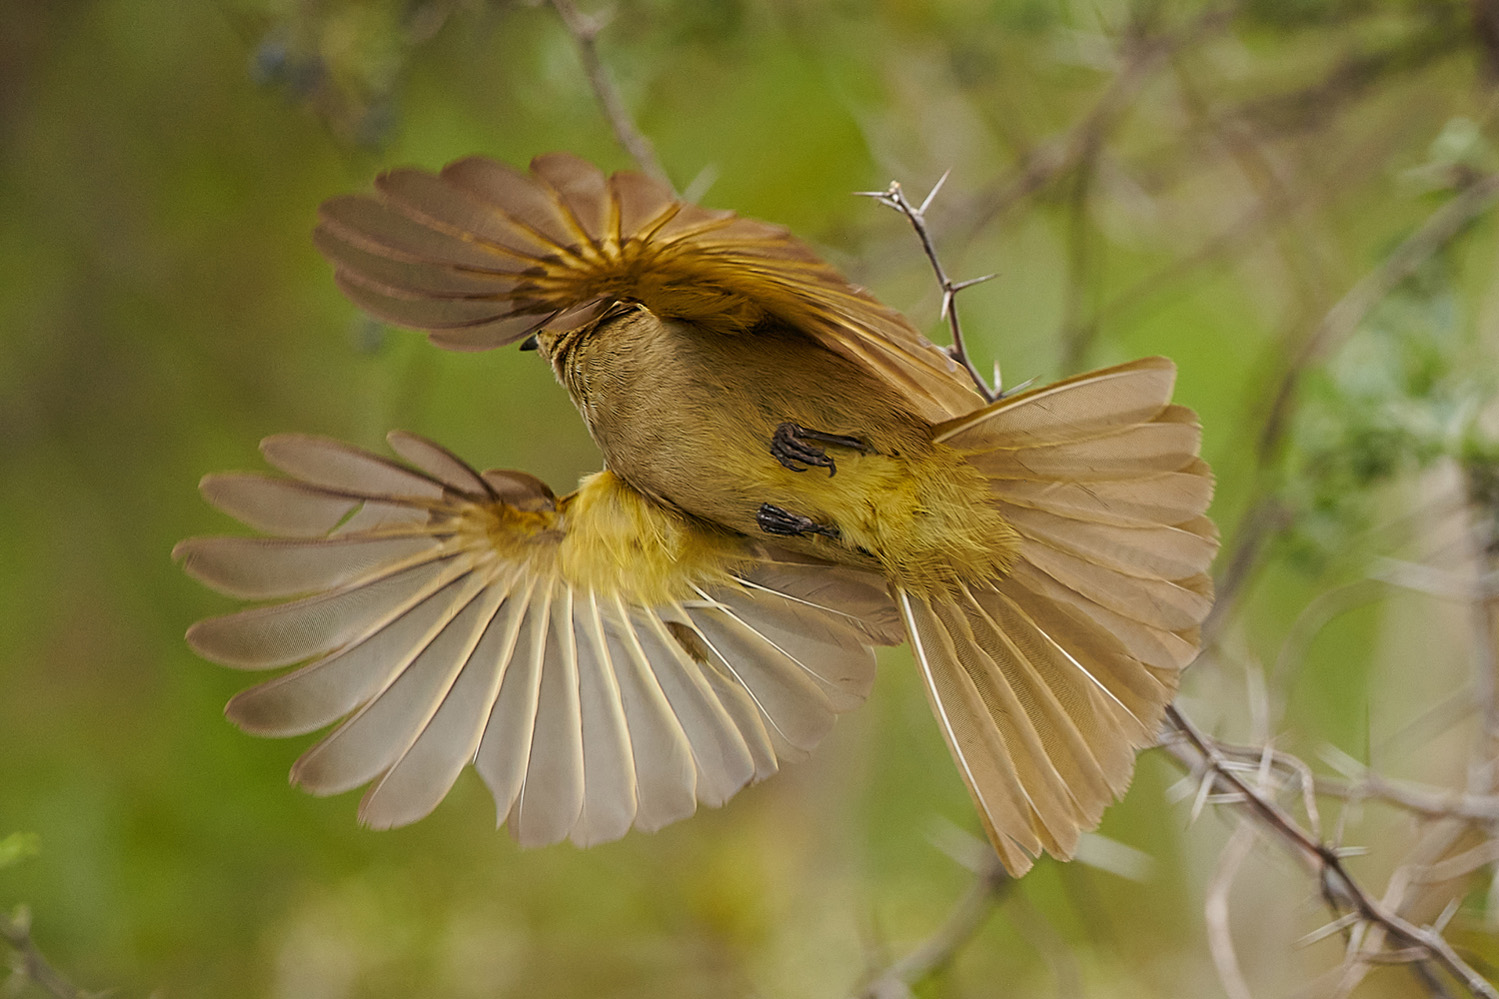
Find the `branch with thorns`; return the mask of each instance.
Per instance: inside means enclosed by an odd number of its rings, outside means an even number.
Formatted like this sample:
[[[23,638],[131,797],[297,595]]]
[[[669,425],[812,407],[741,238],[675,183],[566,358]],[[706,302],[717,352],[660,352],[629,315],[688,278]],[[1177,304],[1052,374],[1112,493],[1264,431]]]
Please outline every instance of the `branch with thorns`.
[[[1226,910],[1232,880],[1251,849],[1255,829],[1269,833],[1311,869],[1335,918],[1303,939],[1309,944],[1341,932],[1348,952],[1339,974],[1339,993],[1350,993],[1372,964],[1406,963],[1433,996],[1449,994],[1433,968],[1439,968],[1475,997],[1499,999],[1499,991],[1458,954],[1442,933],[1457,908],[1455,900],[1430,925],[1419,925],[1402,916],[1400,900],[1409,884],[1460,876],[1499,861],[1499,840],[1492,839],[1452,857],[1435,859],[1456,840],[1450,833],[1430,839],[1432,862],[1401,868],[1383,901],[1376,898],[1349,873],[1343,859],[1357,852],[1325,842],[1315,799],[1320,795],[1348,800],[1379,799],[1427,818],[1445,818],[1492,828],[1499,819],[1499,797],[1490,785],[1464,793],[1386,780],[1345,760],[1345,781],[1316,776],[1304,761],[1270,747],[1236,747],[1206,736],[1174,705],[1168,708],[1163,744],[1197,782],[1193,818],[1210,803],[1233,805],[1244,816],[1209,888],[1206,911],[1212,956],[1230,996],[1245,999],[1250,993],[1234,957]],[[1343,298],[1304,341],[1273,398],[1258,453],[1261,470],[1280,433],[1303,367],[1349,334],[1373,306],[1499,196],[1499,175],[1476,179]],[[1239,5],[1231,2],[1208,10],[1174,36],[1137,38],[1125,64],[1089,114],[1044,155],[1032,156],[979,221],[981,225],[1084,161],[1118,123],[1146,80],[1180,50],[1231,24]],[[911,988],[951,961],[1015,884],[992,859],[975,867],[975,880],[938,930],[904,956],[873,975],[859,995],[868,999],[910,996]],[[912,204],[898,181],[883,191],[861,193],[905,215],[917,234],[941,290],[940,316],[949,325],[952,345],[938,348],[964,367],[980,394],[991,402],[1005,395],[997,363],[991,385],[970,358],[956,305],[956,294],[994,276],[954,282],[942,265],[925,216],[948,177],[945,173],[919,205]],[[604,20],[582,16],[569,0],[549,0],[578,46],[596,98],[617,139],[647,174],[666,179],[649,141],[637,130],[597,55],[596,38]],[[1294,515],[1275,495],[1264,492],[1226,561],[1228,578],[1220,582],[1220,603],[1206,631],[1210,638],[1228,615],[1221,605],[1237,603],[1244,582]],[[1303,827],[1274,797],[1286,787],[1298,788],[1308,824]]]
[[[1347,934],[1350,959],[1355,962],[1434,962],[1459,982],[1475,997],[1499,999],[1499,991],[1458,955],[1442,934],[1444,920],[1430,926],[1418,926],[1378,901],[1353,878],[1342,861],[1352,852],[1326,843],[1317,830],[1316,809],[1311,810],[1312,831],[1303,827],[1275,800],[1242,776],[1246,765],[1229,760],[1211,738],[1205,737],[1174,704],[1167,709],[1167,722],[1175,736],[1165,743],[1175,757],[1201,780],[1194,817],[1216,789],[1223,795],[1219,802],[1240,806],[1314,871],[1324,898],[1337,914],[1333,921],[1304,939],[1307,944],[1341,931]],[[1399,951],[1365,952],[1363,931],[1374,924],[1407,946]],[[1268,748],[1258,771],[1267,772],[1271,765]]]
[[[948,275],[940,260],[926,223],[926,212],[947,181],[950,172],[942,175],[919,206],[911,204],[898,180],[893,181],[885,191],[856,192],[857,196],[868,197],[899,212],[908,219],[920,240],[939,284],[941,295],[940,317],[948,322],[953,343],[941,349],[951,358],[964,366],[981,395],[990,403],[1002,397],[1000,368],[996,361],[992,386],[980,373],[968,355],[955,300],[958,292],[993,279],[995,274],[955,282]]]
[[[1341,931],[1347,939],[1346,988],[1350,990],[1369,964],[1410,963],[1434,991],[1442,986],[1426,965],[1437,965],[1476,997],[1499,999],[1499,991],[1462,958],[1441,933],[1457,907],[1451,905],[1433,925],[1419,926],[1378,900],[1350,875],[1342,860],[1353,853],[1323,841],[1315,798],[1318,793],[1347,798],[1378,797],[1427,816],[1459,817],[1473,822],[1492,823],[1499,800],[1490,795],[1462,794],[1392,784],[1366,771],[1356,782],[1319,781],[1302,760],[1271,748],[1225,747],[1200,732],[1174,704],[1167,709],[1168,737],[1165,744],[1200,782],[1192,813],[1194,820],[1209,802],[1236,805],[1285,844],[1316,873],[1320,890],[1337,917],[1305,940],[1307,944]],[[1453,238],[1463,223],[1488,207],[1496,193],[1494,178],[1487,178],[1461,193],[1344,298],[1320,324],[1299,361],[1304,365],[1329,339],[1341,337],[1424,259]],[[948,177],[945,173],[919,206],[912,204],[897,181],[884,192],[860,192],[904,214],[915,229],[940,286],[942,315],[949,323],[954,343],[942,350],[965,368],[981,392],[990,400],[1000,397],[997,367],[994,388],[987,385],[969,356],[956,309],[956,293],[993,276],[955,283],[942,266],[926,223],[926,212]],[[1243,825],[1225,856],[1209,893],[1207,913],[1211,948],[1226,988],[1236,998],[1250,994],[1234,958],[1227,925],[1227,891],[1250,846]],[[943,928],[875,981],[910,984],[907,969],[940,967],[966,938]],[[1304,828],[1263,789],[1276,767],[1295,776],[1311,829]],[[950,924],[977,907],[976,895],[994,904],[1000,887],[981,874],[955,908]],[[1492,841],[1446,863],[1455,870],[1470,871],[1499,859],[1499,849]],[[1258,772],[1259,780],[1252,784],[1241,775],[1246,771]],[[1257,561],[1263,546],[1255,544],[1248,560]],[[1289,404],[1287,390],[1272,413]],[[1390,949],[1380,937],[1398,941],[1402,946]],[[872,997],[895,994],[870,990],[863,994]],[[1438,880],[1431,870],[1424,877]]]

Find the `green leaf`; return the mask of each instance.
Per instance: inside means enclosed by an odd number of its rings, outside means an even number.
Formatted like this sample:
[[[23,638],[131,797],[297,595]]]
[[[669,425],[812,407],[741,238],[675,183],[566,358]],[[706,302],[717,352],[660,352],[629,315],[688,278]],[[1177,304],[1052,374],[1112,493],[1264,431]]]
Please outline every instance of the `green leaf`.
[[[0,839],[0,870],[13,866],[40,853],[40,839],[35,833],[23,833],[17,832]]]

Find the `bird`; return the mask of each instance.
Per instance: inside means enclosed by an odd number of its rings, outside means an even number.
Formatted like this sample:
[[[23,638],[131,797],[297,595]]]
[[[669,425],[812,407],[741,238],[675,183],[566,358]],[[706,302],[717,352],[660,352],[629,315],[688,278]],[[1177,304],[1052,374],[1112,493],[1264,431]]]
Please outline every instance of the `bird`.
[[[173,551],[188,575],[253,606],[194,623],[186,640],[203,658],[253,672],[296,666],[234,696],[225,713],[251,734],[295,737],[340,724],[296,761],[291,778],[317,795],[367,787],[358,816],[376,829],[405,825],[431,813],[470,764],[492,791],[499,820],[522,846],[601,843],[680,820],[803,757],[872,689],[876,648],[909,641],[934,716],[999,862],[1017,877],[1045,853],[1066,860],[1130,783],[1137,750],[1152,745],[1212,605],[1213,483],[1195,413],[1172,401],[1177,368],[1163,356],[1139,359],[989,401],[950,355],[782,227],[687,202],[658,180],[551,152],[520,169],[483,156],[380,174],[370,192],[333,197],[321,206],[314,240],[348,299],[378,320],[426,332],[436,346],[469,352],[517,344],[542,356],[572,399],[603,456],[603,467],[562,498],[521,470],[479,471],[437,443],[404,431],[387,437],[396,459],[328,438],[291,433],[266,438],[260,450],[278,473],[209,474],[200,489],[210,503],[262,534],[189,538]]]

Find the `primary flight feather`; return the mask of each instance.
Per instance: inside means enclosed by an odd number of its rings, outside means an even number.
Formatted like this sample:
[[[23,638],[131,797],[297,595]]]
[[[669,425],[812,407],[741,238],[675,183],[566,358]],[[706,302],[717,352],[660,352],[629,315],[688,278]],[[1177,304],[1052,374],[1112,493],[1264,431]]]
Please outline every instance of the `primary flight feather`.
[[[317,793],[369,785],[360,816],[378,828],[410,822],[431,811],[469,762],[493,791],[501,818],[523,844],[600,842],[676,820],[807,752],[870,689],[874,646],[910,639],[937,720],[1002,863],[1018,876],[1044,851],[1065,859],[1129,782],[1136,749],[1150,744],[1211,605],[1212,483],[1194,414],[1171,402],[1175,367],[1163,357],[1134,361],[987,404],[946,354],[781,228],[682,202],[656,181],[552,153],[522,172],[483,158],[462,159],[436,174],[407,169],[381,175],[374,192],[325,202],[316,239],[346,293],[366,311],[459,350],[534,343],[573,398],[604,455],[605,469],[560,500],[524,472],[478,472],[439,446],[409,434],[391,435],[400,463],[319,437],[271,437],[262,448],[285,478],[243,474],[205,479],[209,501],[272,538],[194,538],[177,549],[188,572],[234,597],[282,601],[195,624],[188,641],[205,657],[250,670],[304,664],[232,700],[230,718],[255,733],[292,736],[343,722],[299,761],[292,776]]]

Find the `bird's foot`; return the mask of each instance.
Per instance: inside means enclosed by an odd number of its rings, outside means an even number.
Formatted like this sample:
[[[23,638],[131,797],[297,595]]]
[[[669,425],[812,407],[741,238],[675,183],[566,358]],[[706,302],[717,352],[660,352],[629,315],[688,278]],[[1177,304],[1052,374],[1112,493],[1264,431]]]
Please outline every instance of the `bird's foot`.
[[[783,422],[777,428],[772,437],[770,452],[784,467],[795,472],[807,471],[807,466],[825,467],[829,469],[830,477],[836,474],[836,462],[817,443],[849,448],[863,453],[870,453],[873,449],[864,441],[855,437],[809,430],[791,422]]]
[[[836,526],[820,524],[807,516],[793,513],[766,502],[759,509],[756,516],[758,526],[765,533],[783,536],[799,536],[809,534],[819,534],[835,540],[841,538],[841,533]]]

